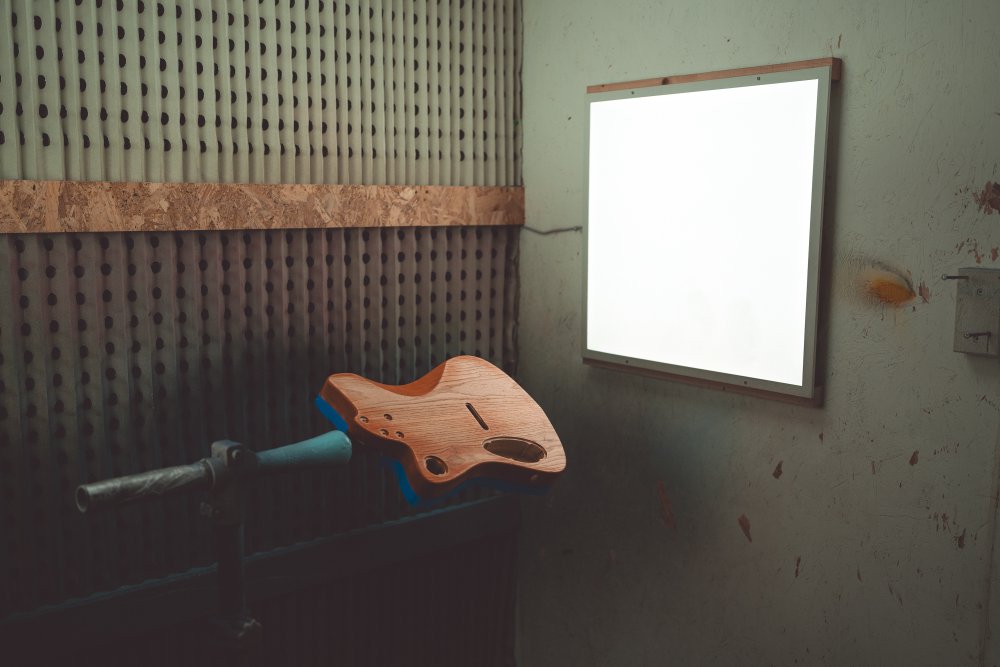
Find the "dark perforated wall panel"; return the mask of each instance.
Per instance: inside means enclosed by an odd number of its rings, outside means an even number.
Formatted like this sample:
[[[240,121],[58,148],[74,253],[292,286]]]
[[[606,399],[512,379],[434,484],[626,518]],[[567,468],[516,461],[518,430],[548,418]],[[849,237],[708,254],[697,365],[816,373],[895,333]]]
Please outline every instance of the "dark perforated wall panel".
[[[262,449],[299,440],[329,429],[311,403],[328,373],[350,370],[390,384],[412,381],[452,354],[477,354],[513,372],[516,295],[517,231],[510,228],[412,229],[0,236],[0,536],[4,575],[0,580],[0,616],[211,562],[207,524],[199,518],[196,499],[173,499],[111,513],[80,516],[73,505],[73,489],[80,483],[194,460],[206,455],[212,439],[231,438]],[[394,518],[411,511],[376,461],[360,452],[346,469],[269,480],[251,500],[247,551],[259,551]]]

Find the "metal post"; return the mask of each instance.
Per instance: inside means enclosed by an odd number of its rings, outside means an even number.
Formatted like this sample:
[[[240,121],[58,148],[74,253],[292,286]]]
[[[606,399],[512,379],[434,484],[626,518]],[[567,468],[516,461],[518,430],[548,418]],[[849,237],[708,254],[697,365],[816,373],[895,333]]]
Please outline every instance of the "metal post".
[[[219,600],[219,614],[211,622],[212,631],[208,637],[210,654],[221,663],[238,667],[249,667],[259,664],[262,645],[262,629],[260,623],[251,617],[245,603],[243,559],[244,553],[244,495],[249,469],[255,461],[254,454],[238,443],[230,441],[220,441],[212,444],[212,468],[225,468],[229,473],[216,478],[220,482],[213,487],[208,500],[203,506],[203,513],[212,519],[214,549],[217,562],[217,580]]]

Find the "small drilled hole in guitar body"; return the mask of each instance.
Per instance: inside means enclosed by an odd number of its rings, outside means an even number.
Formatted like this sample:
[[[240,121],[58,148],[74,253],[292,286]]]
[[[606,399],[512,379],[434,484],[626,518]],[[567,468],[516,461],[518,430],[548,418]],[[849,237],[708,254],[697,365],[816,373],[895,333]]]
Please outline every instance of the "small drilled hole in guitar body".
[[[482,428],[485,430],[489,430],[489,427],[472,404],[470,403],[466,403],[466,406],[469,411],[474,417]]]
[[[516,461],[527,463],[536,463],[545,457],[546,451],[542,446],[532,441],[515,437],[496,437],[484,441],[483,447],[492,454]]]

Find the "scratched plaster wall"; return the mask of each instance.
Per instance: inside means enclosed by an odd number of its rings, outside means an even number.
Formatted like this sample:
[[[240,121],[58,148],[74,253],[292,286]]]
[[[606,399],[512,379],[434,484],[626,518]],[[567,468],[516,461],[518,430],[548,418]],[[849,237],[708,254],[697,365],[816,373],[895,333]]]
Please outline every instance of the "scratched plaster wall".
[[[524,2],[524,177],[528,226],[543,230],[582,224],[584,88],[591,84],[836,55],[844,59],[845,73],[837,95],[828,212],[826,405],[817,410],[586,367],[580,362],[581,234],[522,235],[521,379],[550,414],[568,446],[569,472],[548,497],[526,503],[527,524],[520,565],[520,656],[522,665],[791,665],[795,664],[976,665],[1000,661],[1000,638],[988,643],[988,625],[1000,632],[1000,594],[990,610],[990,558],[994,540],[1000,366],[951,352],[955,286],[939,278],[961,266],[1000,267],[1000,215],[981,193],[1000,176],[1000,95],[995,68],[1000,60],[1000,3],[990,0],[935,2],[676,0],[665,1],[533,0]],[[895,273],[902,290],[890,290],[901,306],[878,304],[876,284]],[[711,268],[715,253],[708,245],[692,249]]]

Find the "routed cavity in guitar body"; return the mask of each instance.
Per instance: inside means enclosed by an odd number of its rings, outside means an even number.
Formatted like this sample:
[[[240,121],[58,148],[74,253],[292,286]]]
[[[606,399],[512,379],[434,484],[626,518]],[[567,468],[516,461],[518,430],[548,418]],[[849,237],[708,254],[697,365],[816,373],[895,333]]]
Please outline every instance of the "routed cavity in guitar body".
[[[486,440],[482,445],[486,450],[498,456],[517,461],[532,463],[542,460],[546,454],[545,449],[533,441],[512,437],[498,437]]]
[[[415,494],[423,499],[441,496],[468,480],[482,478],[530,489],[548,487],[565,468],[566,459],[562,444],[543,410],[516,382],[492,364],[478,357],[462,356],[449,359],[415,382],[397,386],[380,384],[350,373],[329,376],[318,399],[344,419],[353,442],[376,449],[399,464]]]

